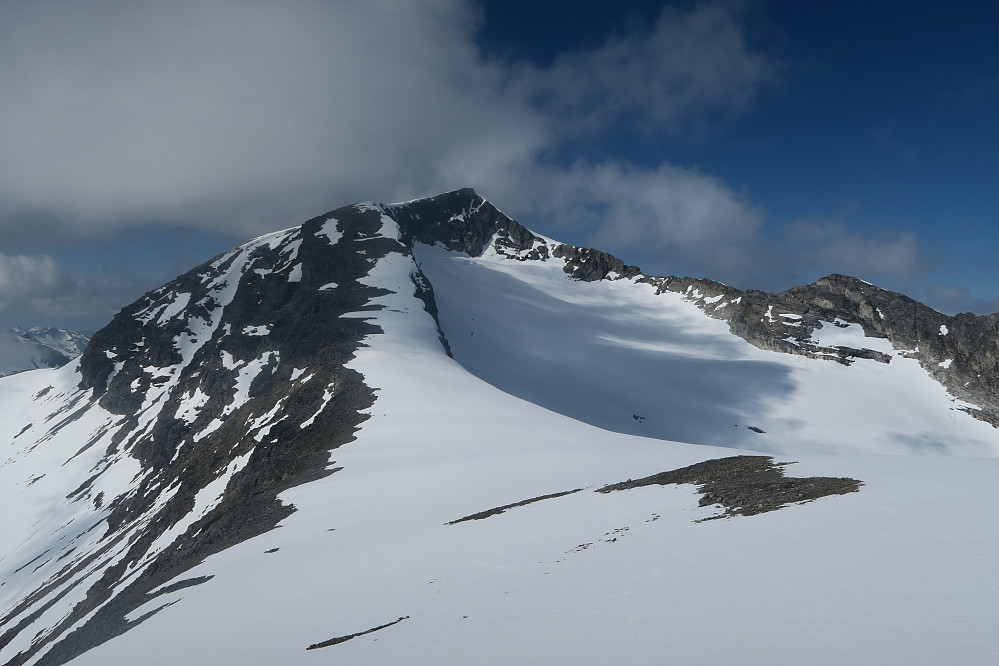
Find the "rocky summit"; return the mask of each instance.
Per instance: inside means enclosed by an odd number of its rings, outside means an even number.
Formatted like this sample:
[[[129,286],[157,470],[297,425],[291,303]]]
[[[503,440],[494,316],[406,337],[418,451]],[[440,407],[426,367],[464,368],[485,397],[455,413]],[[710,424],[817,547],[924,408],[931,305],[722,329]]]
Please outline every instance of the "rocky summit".
[[[347,205],[295,227],[250,240],[138,299],[95,334],[77,362],[0,379],[3,520],[0,524],[0,660],[2,664],[175,663],[302,663],[328,651],[344,663],[599,663],[656,660],[666,636],[680,663],[819,663],[818,658],[916,662],[944,654],[963,663],[989,663],[999,652],[975,637],[999,607],[977,591],[999,583],[999,545],[979,529],[995,516],[999,450],[999,316],[943,315],[905,296],[838,274],[775,295],[693,278],[650,276],[599,250],[570,246],[531,232],[468,188],[408,203]],[[957,607],[970,618],[963,626],[911,633]],[[942,554],[919,535],[938,527],[963,552]],[[863,621],[910,613],[873,642]],[[923,590],[890,595],[862,596],[910,578]],[[891,525],[895,541],[870,551]],[[956,572],[977,566],[974,585]],[[961,655],[945,649],[949,640],[968,648]]]

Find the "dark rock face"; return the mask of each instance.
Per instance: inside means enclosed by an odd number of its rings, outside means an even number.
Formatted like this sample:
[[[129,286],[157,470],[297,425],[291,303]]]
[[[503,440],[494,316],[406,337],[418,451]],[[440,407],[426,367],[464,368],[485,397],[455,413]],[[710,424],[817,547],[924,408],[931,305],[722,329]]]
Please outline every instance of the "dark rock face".
[[[313,650],[340,644],[358,637],[370,634],[390,627],[409,618],[409,616],[402,616],[396,620],[366,630],[343,636],[336,637],[317,643],[307,646],[305,650]]]
[[[521,259],[547,259],[548,248],[542,239],[505,215],[469,188],[405,204],[388,207],[389,212],[399,224],[404,244],[411,247],[414,242],[430,245],[439,244],[452,251],[465,253],[471,256],[480,256],[495,238],[494,247],[501,254]]]
[[[775,464],[770,456],[736,456],[706,461],[682,468],[635,480],[630,480],[605,486],[597,491],[603,493],[625,490],[652,485],[689,484],[697,485],[702,496],[699,506],[722,505],[726,510],[715,518],[737,515],[752,515],[777,510],[790,504],[811,501],[825,496],[857,492],[862,484],[858,480],[847,478],[821,477],[794,478],[785,477],[783,467],[791,463]]]
[[[589,248],[579,248],[563,244],[556,246],[552,252],[553,256],[564,259],[566,263],[565,270],[572,278],[583,281],[594,281],[610,278],[629,278],[641,275],[640,268],[633,266],[627,265],[612,255]]]
[[[784,476],[784,467],[793,463],[775,464],[771,456],[735,456],[705,461],[679,469],[663,472],[646,477],[610,484],[596,490],[601,494],[653,485],[686,484],[697,485],[702,496],[699,506],[721,505],[725,509],[723,513],[703,520],[708,520],[736,515],[753,515],[776,510],[794,503],[803,503],[827,496],[857,492],[863,484],[857,480],[849,478],[821,477],[794,478]],[[580,492],[582,488],[552,493],[489,509],[448,522],[447,525],[455,525],[466,521],[487,519],[511,509]]]
[[[501,514],[510,509],[528,505],[544,500],[557,498],[582,491],[581,487],[576,489],[547,494],[527,499],[479,512],[448,522],[447,525],[453,525],[472,520],[481,520],[492,516]]]

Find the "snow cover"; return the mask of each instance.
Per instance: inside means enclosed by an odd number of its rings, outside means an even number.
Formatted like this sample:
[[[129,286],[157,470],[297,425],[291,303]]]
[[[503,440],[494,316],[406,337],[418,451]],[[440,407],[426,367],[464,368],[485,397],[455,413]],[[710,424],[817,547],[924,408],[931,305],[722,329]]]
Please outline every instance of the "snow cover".
[[[189,423],[194,423],[200,410],[208,401],[210,396],[202,391],[198,386],[193,393],[184,396],[184,400],[175,415],[175,419],[182,419]]]
[[[5,507],[17,506],[17,510],[0,513],[0,577],[0,608],[8,609],[31,579],[41,580],[62,568],[57,556],[71,550],[83,557],[98,550],[100,538],[106,530],[107,508],[96,508],[93,501],[72,502],[65,496],[98,469],[102,472],[85,499],[92,499],[103,493],[112,497],[128,487],[140,469],[137,462],[120,452],[106,458],[104,447],[84,445],[102,433],[113,434],[118,418],[93,405],[74,421],[69,418],[75,410],[86,404],[87,395],[77,389],[77,363],[55,370],[39,370],[3,378],[0,382],[0,404],[5,405],[4,418],[0,420],[0,442],[5,443],[0,466],[0,485]],[[85,596],[89,583],[65,590],[37,619],[37,626],[48,626],[67,614],[71,607]],[[28,645],[34,637],[31,632],[21,632],[0,653],[0,658],[5,660]],[[106,561],[115,562],[124,555],[124,547],[105,553]],[[82,569],[78,579],[92,582],[96,566]]]
[[[866,338],[860,325],[828,321],[811,336],[818,345],[873,349],[893,356],[890,364],[859,358],[850,366],[761,350],[729,333],[727,322],[709,318],[683,295],[667,292],[656,296],[654,287],[629,280],[580,282],[564,279],[563,261],[515,262],[489,252],[474,258],[419,244],[414,255],[434,288],[440,322],[455,357],[465,368],[501,390],[566,415],[609,430],[666,439],[798,455],[808,451],[828,453],[942,453],[991,457],[999,455],[999,438],[994,428],[958,410],[966,405],[954,399],[913,359],[902,356],[886,339]],[[770,308],[766,315],[772,320],[787,319]],[[764,435],[746,428],[759,427]]]
[[[317,231],[317,235],[325,236],[331,245],[334,245],[338,243],[342,237],[342,233],[338,229],[339,221],[331,217],[325,221],[323,225],[319,231]]]
[[[304,429],[312,425],[317,417],[323,412],[333,397],[334,393],[334,387],[331,385],[324,389],[324,394],[321,405],[317,411],[310,417],[300,424],[300,429]]]
[[[879,454],[997,455],[996,431],[964,414],[918,364],[851,326],[828,324],[815,332],[820,344],[871,348],[893,355],[890,365],[859,358],[853,365],[766,352],[744,342],[683,297],[628,280],[587,283],[566,280],[561,260],[518,262],[490,252],[474,258],[420,245],[414,255],[433,287],[454,360],[443,354],[435,324],[413,292],[414,258],[392,253],[379,261],[365,282],[392,292],[375,300],[385,308],[358,312],[385,332],[367,337],[352,363],[378,395],[355,441],[332,453],[339,472],[281,495],[298,509],[276,529],[211,557],[183,577],[214,576],[209,582],[163,594],[130,615],[132,619],[174,601],[127,633],[74,659],[73,665],[210,663],[479,664],[875,664],[993,664],[999,660],[993,625],[999,614],[999,535],[983,526],[999,524],[999,458]],[[37,501],[1,515],[0,578],[1,603],[36,564],[8,575],[24,562],[18,547],[29,534],[51,534],[52,548],[63,548],[59,529],[86,503],[64,502],[65,488],[104,456],[95,446],[67,462],[65,452],[116,420],[97,406],[29,452],[15,435],[28,423],[27,442],[50,427],[41,416],[75,397],[75,367],[0,379],[2,460],[0,486],[6,500],[28,490]],[[700,443],[779,452],[791,476],[849,476],[865,482],[860,491],[756,516],[693,522],[717,514],[690,486],[655,486],[600,495],[595,487],[746,451]],[[581,492],[517,508],[484,520],[445,524],[473,512],[577,487]],[[192,516],[205,514],[241,463],[240,457],[198,496]],[[123,457],[100,482],[112,496],[128,486],[137,468]],[[255,375],[277,362],[266,355],[247,363],[223,359],[240,373],[235,402]],[[399,620],[382,630],[311,652],[307,646]],[[54,620],[68,612],[75,591],[46,611]],[[32,639],[26,632],[0,651],[3,661]],[[92,549],[100,528],[77,542]],[[382,236],[399,237],[386,216]],[[53,386],[35,402],[19,399]],[[276,423],[277,409],[254,427]],[[330,386],[322,406],[337,398]]]

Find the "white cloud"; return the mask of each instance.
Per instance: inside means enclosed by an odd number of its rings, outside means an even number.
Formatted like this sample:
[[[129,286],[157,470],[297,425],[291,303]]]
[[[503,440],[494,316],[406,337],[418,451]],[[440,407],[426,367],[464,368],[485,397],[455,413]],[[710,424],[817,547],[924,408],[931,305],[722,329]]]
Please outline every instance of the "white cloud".
[[[775,63],[746,45],[741,3],[710,2],[666,10],[647,28],[618,34],[596,50],[563,54],[550,66],[486,59],[475,44],[482,14],[473,2],[462,0],[235,1],[94,0],[85,4],[39,0],[29,3],[0,3],[0,75],[5,97],[0,109],[0,223],[7,253],[14,239],[35,236],[91,237],[126,228],[169,224],[233,234],[236,239],[298,223],[329,208],[364,199],[400,200],[470,185],[512,214],[545,229],[571,229],[572,235],[659,273],[695,272],[743,287],[777,288],[789,275],[824,270],[905,278],[919,269],[920,249],[912,234],[857,236],[833,221],[804,221],[791,226],[782,242],[762,238],[763,212],[751,198],[712,175],[667,162],[644,168],[618,157],[566,165],[553,158],[574,143],[608,130],[687,132],[751,105],[759,90],[776,82]],[[114,296],[130,295],[124,280],[85,278],[58,268],[50,257],[0,257],[0,305],[10,308],[107,308]]]
[[[925,264],[922,249],[915,235],[910,232],[900,232],[884,230],[873,236],[865,236],[851,231],[841,222],[834,220],[802,220],[792,223],[788,228],[786,253],[795,257],[796,265],[810,267],[814,270],[843,273],[852,275],[903,280],[911,278],[918,274]]]
[[[144,218],[193,220],[213,228],[232,226],[244,233],[266,230],[359,197],[383,198],[440,188],[451,152],[462,154],[479,145],[479,159],[488,160],[496,146],[528,153],[542,143],[539,116],[521,101],[502,96],[501,71],[480,59],[473,41],[477,12],[458,0],[424,0],[416,2],[126,2],[106,1],[81,4],[54,2],[0,4],[0,49],[6,102],[0,108],[0,181],[4,198],[26,209],[49,209],[99,227]]]
[[[641,169],[623,163],[609,162],[593,165],[581,162],[566,170],[547,170],[533,174],[531,186],[525,183],[522,194],[529,194],[528,205],[539,218],[556,227],[570,227],[587,232],[587,242],[592,246],[636,260],[646,272],[660,273],[677,272],[694,265],[712,270],[715,278],[736,282],[748,275],[758,259],[750,251],[761,223],[761,215],[754,205],[715,178],[670,164],[662,164],[656,170]]]
[[[601,48],[591,52],[563,54],[550,69],[537,71],[531,80],[532,92],[551,112],[593,131],[599,131],[624,118],[650,129],[682,130],[699,124],[705,114],[742,109],[752,102],[760,88],[777,82],[774,61],[748,49],[741,20],[741,4],[730,2],[699,3],[693,11],[665,8],[650,29],[630,31],[612,38]]]
[[[5,309],[11,306],[56,293],[66,284],[66,275],[49,255],[31,256],[19,255],[11,256],[0,254],[0,309]]]
[[[0,197],[8,235],[23,233],[9,221],[32,215],[58,221],[66,234],[83,234],[121,226],[170,220],[245,235],[293,224],[330,207],[362,199],[400,199],[470,185],[495,198],[506,197],[537,172],[556,168],[543,160],[570,134],[603,129],[627,116],[651,127],[679,128],[708,111],[742,107],[773,76],[768,61],[745,47],[737,12],[730,3],[700,4],[690,11],[666,10],[649,31],[612,38],[602,49],[563,56],[550,68],[485,60],[475,42],[481,14],[475,4],[461,0],[366,1],[269,3],[262,0],[216,1],[97,0],[85,4],[40,0],[29,3],[0,3],[0,74],[5,100],[0,107]]]

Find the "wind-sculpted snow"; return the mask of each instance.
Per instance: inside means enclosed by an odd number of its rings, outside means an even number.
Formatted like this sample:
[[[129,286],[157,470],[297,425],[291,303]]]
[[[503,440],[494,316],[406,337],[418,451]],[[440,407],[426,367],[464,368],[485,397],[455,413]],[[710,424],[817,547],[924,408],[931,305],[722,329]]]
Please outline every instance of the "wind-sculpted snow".
[[[999,655],[990,633],[999,609],[999,539],[982,527],[999,521],[998,460],[869,455],[873,452],[996,455],[996,430],[966,413],[981,405],[948,393],[935,374],[988,365],[964,346],[974,322],[896,319],[906,304],[843,280],[784,295],[743,292],[710,281],[650,277],[597,250],[566,246],[525,229],[469,189],[404,204],[350,206],[234,248],[125,308],[92,342],[76,365],[0,379],[0,495],[7,509],[0,520],[0,664],[313,663],[317,657],[352,664],[661,663],[664,654],[677,663],[995,663]],[[768,459],[741,466],[735,495],[723,487],[718,498],[792,504],[778,511],[715,521],[720,506],[694,492],[707,459],[730,459],[741,451],[704,444],[774,452],[795,457],[798,480],[779,479]],[[585,492],[622,479],[639,479],[629,492]],[[809,504],[819,480],[844,493]],[[766,489],[793,480],[786,494]]]

